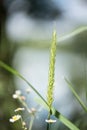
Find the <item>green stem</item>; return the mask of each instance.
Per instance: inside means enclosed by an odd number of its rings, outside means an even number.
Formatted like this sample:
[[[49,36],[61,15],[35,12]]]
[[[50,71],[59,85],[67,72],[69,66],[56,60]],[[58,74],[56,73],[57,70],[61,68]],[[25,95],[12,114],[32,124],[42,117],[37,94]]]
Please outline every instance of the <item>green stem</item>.
[[[47,130],[50,130],[50,123],[47,123]],[[51,113],[49,111],[48,116],[48,121],[50,119]]]
[[[32,128],[34,121],[34,116],[32,116],[31,119],[29,126],[29,130],[32,130]]]
[[[19,100],[26,109],[30,115],[31,111],[32,110],[30,110],[25,102],[21,100],[20,96],[18,99],[19,99]]]

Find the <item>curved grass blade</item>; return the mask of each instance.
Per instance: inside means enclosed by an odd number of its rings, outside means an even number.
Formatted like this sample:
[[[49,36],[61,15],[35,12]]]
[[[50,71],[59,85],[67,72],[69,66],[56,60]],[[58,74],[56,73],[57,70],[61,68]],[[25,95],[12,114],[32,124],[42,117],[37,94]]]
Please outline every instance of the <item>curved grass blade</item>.
[[[75,36],[85,31],[87,31],[87,26],[82,26],[84,27],[80,27],[67,34],[63,35],[65,36],[60,36],[58,40],[58,42],[62,42]]]
[[[69,82],[65,77],[65,80],[67,83],[70,89],[76,98],[77,100],[80,104],[84,110],[86,113],[87,111],[87,107],[85,105],[76,92],[73,88],[71,82],[70,84],[70,80]]]
[[[4,63],[5,62],[0,61],[0,66],[8,71],[14,75],[19,77],[28,84],[35,93],[48,105],[44,98],[40,95],[40,94],[33,86],[33,84],[32,86],[30,82],[29,82],[17,71]]]
[[[51,111],[52,109],[52,115],[53,115],[58,119],[64,124],[65,124],[65,127],[66,125],[69,129],[74,130],[81,130],[78,128],[65,117],[61,114],[54,108],[52,107]]]
[[[19,72],[7,65],[1,61],[0,62],[0,66],[14,75],[17,76],[27,83],[37,95],[41,98],[42,102],[43,102],[47,105],[46,106],[50,107],[49,106],[46,101],[34,87],[22,76]],[[79,130],[79,128],[78,128],[71,122],[65,117],[54,108],[53,107],[51,108],[52,112],[51,114],[53,115],[58,119],[66,126],[72,130]]]

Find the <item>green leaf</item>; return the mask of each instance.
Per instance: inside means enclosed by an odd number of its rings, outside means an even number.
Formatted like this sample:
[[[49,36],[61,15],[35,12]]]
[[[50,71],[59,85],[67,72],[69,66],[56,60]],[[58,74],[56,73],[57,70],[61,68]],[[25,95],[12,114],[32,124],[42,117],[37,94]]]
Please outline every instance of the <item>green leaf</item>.
[[[66,125],[64,126],[66,126],[72,130],[81,130],[78,128],[65,117],[61,114],[54,108],[50,109],[52,110],[52,115],[53,115],[58,119],[64,124]]]
[[[86,112],[87,112],[87,108],[83,102],[80,98],[79,96],[73,88],[72,83],[71,85],[70,81],[68,81],[65,77],[65,80],[67,83],[74,96],[75,96],[77,100],[80,104],[84,110]]]

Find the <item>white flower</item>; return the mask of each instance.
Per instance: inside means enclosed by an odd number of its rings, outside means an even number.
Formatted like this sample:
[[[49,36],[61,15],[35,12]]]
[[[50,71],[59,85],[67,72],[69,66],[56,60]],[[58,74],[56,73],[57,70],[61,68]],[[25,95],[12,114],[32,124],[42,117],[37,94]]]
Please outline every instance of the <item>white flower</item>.
[[[15,112],[20,111],[22,111],[26,109],[24,108],[18,108],[14,110]]]
[[[16,90],[15,93],[17,95],[21,95],[21,91],[20,90]]]
[[[55,123],[57,121],[55,120],[50,119],[48,120],[46,119],[45,121],[48,123]]]
[[[21,118],[21,115],[14,115],[13,117],[8,120],[13,123]]]
[[[17,100],[18,96],[17,94],[13,94],[12,96],[15,100],[16,98]]]
[[[21,95],[21,91],[20,90],[16,90],[15,93],[15,95],[14,93],[12,97],[15,99],[16,99]]]
[[[23,120],[22,125],[25,126],[26,126],[26,124]]]

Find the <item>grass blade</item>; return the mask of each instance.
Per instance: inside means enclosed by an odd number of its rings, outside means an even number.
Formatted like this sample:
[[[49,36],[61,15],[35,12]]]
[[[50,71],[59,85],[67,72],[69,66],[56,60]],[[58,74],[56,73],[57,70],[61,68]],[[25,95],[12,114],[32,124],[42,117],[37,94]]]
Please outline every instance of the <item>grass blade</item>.
[[[66,126],[71,130],[81,130],[78,128],[65,117],[61,114],[54,108],[52,108],[52,115],[53,115],[58,119]]]
[[[85,31],[87,31],[87,26],[82,26],[84,27],[80,27],[76,29],[71,32],[68,32],[70,33],[63,35],[65,36],[60,36],[60,39],[59,37],[58,42],[62,42],[75,36],[76,36],[81,33]]]
[[[77,100],[80,104],[84,110],[86,112],[87,112],[87,108],[83,102],[80,98],[79,96],[73,88],[71,82],[70,84],[70,80],[69,82],[65,77],[65,80],[67,83],[74,96],[75,96]]]
[[[31,83],[26,80],[20,73],[19,75],[19,72],[9,66],[4,63],[5,62],[0,61],[0,66],[8,71],[14,75],[17,76],[27,83],[36,94],[48,105],[46,101],[45,100],[41,95],[35,88],[35,86],[34,88],[32,84],[31,86]]]

